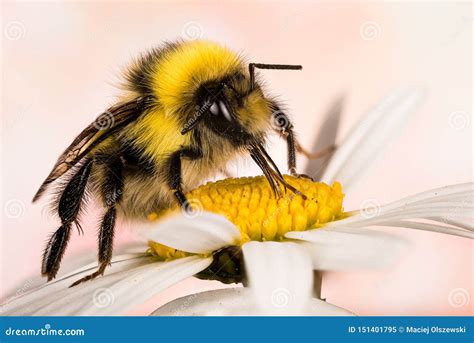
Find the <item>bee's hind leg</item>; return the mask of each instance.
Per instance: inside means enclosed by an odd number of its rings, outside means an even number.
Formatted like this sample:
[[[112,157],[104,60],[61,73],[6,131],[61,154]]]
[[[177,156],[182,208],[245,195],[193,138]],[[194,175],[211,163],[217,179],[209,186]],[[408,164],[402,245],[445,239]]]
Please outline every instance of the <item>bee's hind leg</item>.
[[[116,207],[117,203],[121,200],[124,186],[123,179],[123,175],[122,171],[123,167],[120,157],[114,156],[112,159],[107,161],[104,168],[106,171],[102,186],[102,193],[104,204],[106,208],[106,212],[101,221],[98,240],[98,258],[99,268],[93,273],[88,275],[73,283],[70,287],[75,286],[81,283],[95,278],[103,274],[108,264],[109,265],[112,258],[114,233],[117,212]]]
[[[67,246],[70,237],[72,224],[76,222],[82,204],[82,200],[87,184],[93,162],[89,158],[71,178],[60,195],[57,207],[58,212],[62,225],[51,237],[44,251],[43,256],[41,274],[48,277],[48,281],[54,279],[59,269],[61,261]]]

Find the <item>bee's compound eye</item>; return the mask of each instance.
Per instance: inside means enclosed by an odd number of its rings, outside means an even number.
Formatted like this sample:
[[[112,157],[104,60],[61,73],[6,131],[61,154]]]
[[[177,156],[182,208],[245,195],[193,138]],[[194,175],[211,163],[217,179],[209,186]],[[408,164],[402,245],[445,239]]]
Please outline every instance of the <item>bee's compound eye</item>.
[[[218,115],[219,113],[219,108],[216,102],[213,102],[210,108],[209,107],[210,112],[214,115]]]
[[[232,121],[232,118],[226,105],[221,101],[219,101],[219,107],[221,111],[224,116],[228,121]]]

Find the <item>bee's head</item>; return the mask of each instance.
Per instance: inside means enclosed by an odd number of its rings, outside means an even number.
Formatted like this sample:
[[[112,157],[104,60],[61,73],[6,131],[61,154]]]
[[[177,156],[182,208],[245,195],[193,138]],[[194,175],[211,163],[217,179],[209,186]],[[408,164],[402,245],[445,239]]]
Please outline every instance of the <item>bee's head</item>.
[[[195,104],[197,104],[194,112],[183,129],[184,134],[192,129],[198,122],[216,134],[238,145],[242,145],[255,135],[265,131],[271,113],[268,103],[259,87],[250,88],[248,78],[239,73],[223,79],[206,83],[201,86],[196,94]]]
[[[277,186],[281,184],[295,193],[299,192],[286,182],[274,162],[264,148],[265,132],[271,127],[272,119],[278,111],[278,105],[266,98],[254,76],[254,69],[301,69],[301,66],[285,65],[249,64],[249,74],[242,71],[238,71],[217,80],[212,80],[202,83],[194,95],[194,101],[195,107],[180,133],[185,134],[194,129],[199,123],[199,129],[209,130],[214,134],[227,140],[235,147],[240,147],[246,149],[252,158],[261,169],[269,182],[275,194],[279,197],[281,189]]]
[[[194,111],[182,129],[183,134],[193,129],[197,124],[204,125],[218,135],[229,140],[238,145],[245,145],[263,136],[270,126],[272,113],[271,102],[264,95],[261,88],[255,79],[254,74],[254,68],[279,69],[300,69],[300,66],[249,64],[249,74],[239,71],[220,79],[203,83],[196,92],[194,104],[197,104]]]

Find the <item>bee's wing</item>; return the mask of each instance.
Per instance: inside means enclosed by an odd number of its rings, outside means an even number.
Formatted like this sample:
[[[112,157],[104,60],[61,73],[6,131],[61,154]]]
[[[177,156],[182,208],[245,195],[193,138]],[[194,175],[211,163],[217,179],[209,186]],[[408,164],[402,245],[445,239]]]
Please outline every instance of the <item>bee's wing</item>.
[[[146,107],[146,99],[144,97],[118,104],[113,106],[103,113],[92,123],[88,126],[79,134],[65,151],[61,155],[58,159],[53,169],[45,180],[41,185],[34,197],[33,202],[39,199],[49,185],[59,178],[78,163],[83,158],[95,147],[106,138],[119,131],[124,127],[137,119]]]

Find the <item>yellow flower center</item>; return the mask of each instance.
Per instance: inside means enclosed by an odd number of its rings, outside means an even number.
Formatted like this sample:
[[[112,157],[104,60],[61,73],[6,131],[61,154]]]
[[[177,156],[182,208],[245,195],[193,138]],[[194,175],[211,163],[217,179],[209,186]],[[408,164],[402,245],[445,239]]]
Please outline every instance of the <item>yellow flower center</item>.
[[[236,225],[241,234],[241,244],[251,240],[262,241],[279,241],[284,239],[284,235],[290,231],[300,231],[317,228],[328,222],[340,219],[344,216],[342,204],[343,195],[340,183],[336,182],[331,186],[305,178],[298,178],[285,175],[284,177],[287,182],[301,192],[305,197],[287,190],[282,197],[276,199],[266,178],[262,176],[253,177],[233,178],[208,183],[193,190],[185,195],[194,211],[207,211],[222,215]],[[186,256],[187,254],[154,242],[149,242],[152,253],[164,259],[172,259]],[[148,215],[149,220],[155,220],[178,210],[179,206],[159,212]]]

